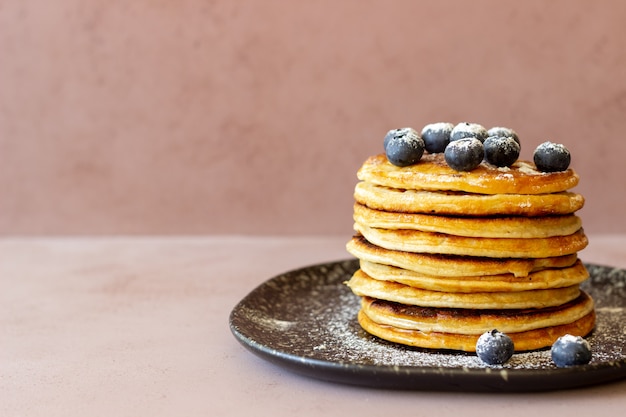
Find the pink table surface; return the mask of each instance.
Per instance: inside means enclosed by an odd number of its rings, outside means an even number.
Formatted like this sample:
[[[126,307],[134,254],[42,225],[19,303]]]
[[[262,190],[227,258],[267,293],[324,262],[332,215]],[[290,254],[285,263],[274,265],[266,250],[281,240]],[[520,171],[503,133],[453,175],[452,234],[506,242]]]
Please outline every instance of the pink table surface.
[[[88,238],[0,238],[0,416],[148,415],[261,415],[284,416],[305,415],[344,416],[348,415],[475,416],[491,415],[510,416],[583,414],[606,415],[621,414],[626,407],[626,381],[576,390],[527,394],[486,394],[379,390],[334,384],[298,376],[252,355],[235,340],[228,327],[228,315],[237,302],[261,282],[290,269],[349,257],[343,248],[347,237],[260,237],[216,236],[208,237]],[[590,236],[591,245],[580,254],[584,261],[626,268],[626,235]]]

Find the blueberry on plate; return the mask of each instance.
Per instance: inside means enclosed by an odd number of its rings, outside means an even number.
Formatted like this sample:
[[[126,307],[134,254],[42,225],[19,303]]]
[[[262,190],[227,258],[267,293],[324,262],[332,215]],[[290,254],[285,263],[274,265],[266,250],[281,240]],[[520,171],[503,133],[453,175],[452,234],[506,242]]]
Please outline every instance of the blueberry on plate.
[[[406,127],[402,128],[392,129],[387,132],[384,138],[384,144],[383,142],[384,149],[386,149],[388,141],[394,136],[403,134],[414,129],[413,129],[409,127]]]
[[[450,142],[466,138],[475,138],[483,142],[488,136],[486,128],[484,128],[481,124],[464,122],[456,125],[452,130],[450,134]]]
[[[476,346],[476,352],[478,357],[484,362],[490,365],[498,365],[506,363],[512,356],[514,352],[514,344],[511,338],[507,335],[495,329],[481,335],[477,341]]]
[[[501,137],[511,137],[521,146],[520,140],[518,135],[513,129],[505,127],[492,127],[487,131],[488,137],[494,136]]]
[[[476,344],[476,352],[478,357],[484,362],[490,365],[500,365],[506,363],[512,356],[514,352],[514,344],[511,338],[507,335],[495,329],[486,332],[479,337]]]
[[[486,139],[484,143],[484,148],[485,158],[489,163],[498,167],[509,167],[518,159],[520,152],[520,147],[513,137],[501,137],[491,136]]]
[[[452,123],[444,122],[437,122],[439,123],[434,123],[424,126],[421,132],[421,136],[425,144],[425,149],[430,153],[439,153],[443,152],[450,141],[450,135],[454,126]]]
[[[464,138],[449,143],[446,147],[444,153],[445,160],[450,167],[458,171],[470,171],[477,167],[481,163],[484,158],[484,148],[482,142],[475,138]]]
[[[415,130],[409,128],[392,135],[386,142],[385,151],[388,161],[394,165],[403,167],[415,164],[420,160],[424,152],[424,142]]]
[[[568,170],[571,160],[571,155],[568,149],[563,145],[548,141],[539,145],[535,150],[533,156],[534,163],[539,171],[546,172],[555,172]]]
[[[551,357],[556,366],[560,368],[578,365],[583,365],[589,363],[592,357],[591,349],[589,343],[585,339],[580,336],[575,336],[567,334],[557,339],[551,348]]]

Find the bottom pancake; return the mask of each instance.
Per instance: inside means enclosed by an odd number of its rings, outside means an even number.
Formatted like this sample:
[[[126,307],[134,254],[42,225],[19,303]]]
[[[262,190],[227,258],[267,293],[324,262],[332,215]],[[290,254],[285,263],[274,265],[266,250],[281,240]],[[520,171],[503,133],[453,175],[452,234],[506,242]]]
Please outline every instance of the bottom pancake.
[[[382,339],[392,342],[415,347],[434,349],[456,350],[470,352],[476,352],[476,343],[480,335],[473,335],[438,332],[424,332],[417,330],[400,329],[387,325],[379,324],[370,319],[361,308],[358,314],[358,320],[362,328],[369,333]],[[507,333],[514,343],[515,351],[529,351],[549,347],[560,337],[566,334],[577,336],[586,336],[593,330],[595,323],[595,311],[591,312],[572,323],[513,333]]]

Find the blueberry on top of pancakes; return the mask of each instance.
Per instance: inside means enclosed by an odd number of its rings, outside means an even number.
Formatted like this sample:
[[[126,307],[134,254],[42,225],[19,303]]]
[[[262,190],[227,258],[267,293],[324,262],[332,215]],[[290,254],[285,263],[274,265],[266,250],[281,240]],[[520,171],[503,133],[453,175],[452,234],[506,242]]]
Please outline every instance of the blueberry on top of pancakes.
[[[453,123],[443,122],[439,122],[437,123],[432,123],[424,126],[421,132],[421,136],[425,144],[425,149],[430,153],[439,153],[443,152],[450,141],[450,135],[454,127]]]
[[[450,167],[457,171],[470,171],[477,167],[481,163],[484,158],[484,148],[481,141],[473,137],[469,137],[449,142],[444,152],[445,161]]]
[[[513,129],[506,127],[492,127],[487,131],[488,137],[494,136],[501,137],[512,137],[521,147],[521,143],[518,135]]]
[[[418,162],[421,158],[424,152],[424,142],[415,129],[408,128],[410,129],[402,129],[391,135],[386,141],[385,152],[388,160],[394,165],[401,167],[412,165]]]
[[[463,122],[456,125],[452,130],[450,136],[450,142],[466,138],[475,138],[482,142],[488,137],[487,130],[482,125],[475,123]]]
[[[545,172],[558,172],[567,170],[571,161],[571,155],[568,149],[563,145],[548,141],[539,145],[534,151],[533,160],[538,170]]]
[[[520,147],[513,137],[503,137],[491,136],[486,139],[484,143],[485,160],[496,167],[509,167],[518,159],[520,152]]]

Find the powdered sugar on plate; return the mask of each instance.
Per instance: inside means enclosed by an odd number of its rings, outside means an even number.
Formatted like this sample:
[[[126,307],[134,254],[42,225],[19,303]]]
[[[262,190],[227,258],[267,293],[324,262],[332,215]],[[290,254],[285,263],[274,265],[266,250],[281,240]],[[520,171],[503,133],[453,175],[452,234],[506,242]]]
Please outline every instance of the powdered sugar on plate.
[[[504,365],[488,366],[472,353],[414,348],[385,341],[363,331],[355,318],[361,301],[343,284],[358,266],[356,261],[350,260],[313,266],[285,273],[268,281],[256,289],[240,302],[231,313],[230,324],[234,334],[247,348],[267,359],[320,378],[377,386],[403,386],[410,383],[412,388],[420,387],[425,377],[434,385],[440,376],[439,383],[454,384],[457,388],[462,385],[459,380],[472,384],[482,381],[487,381],[483,388],[496,384],[502,389],[515,388],[530,381],[538,387],[559,388],[576,383],[576,372],[565,379],[560,375],[568,370],[559,369],[552,363],[549,349],[516,354]],[[587,264],[591,277],[582,287],[595,299],[597,318],[596,330],[587,338],[593,351],[591,364],[576,368],[582,372],[578,386],[626,375],[626,271]],[[554,374],[554,383],[549,383]]]

